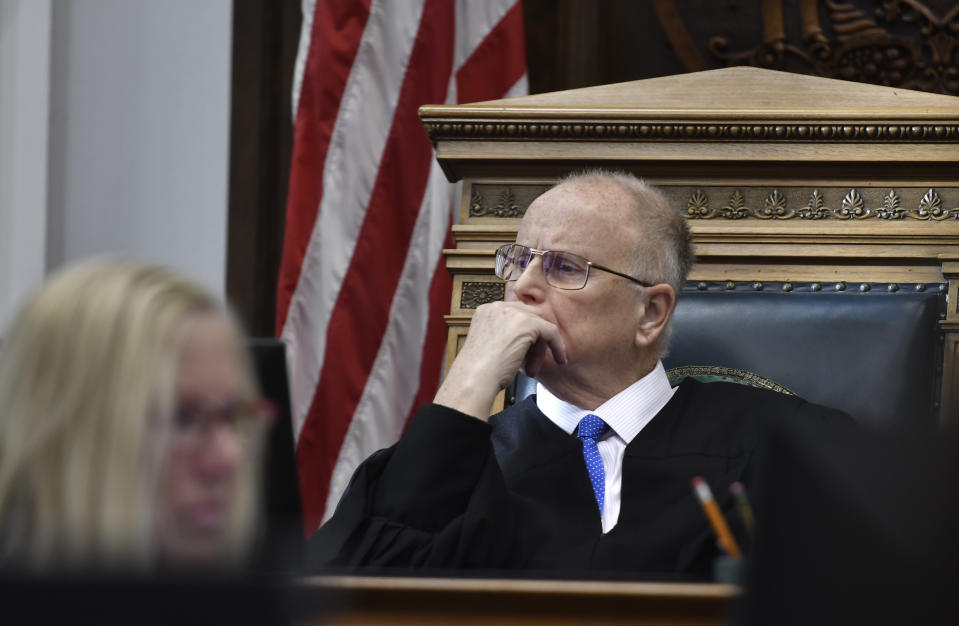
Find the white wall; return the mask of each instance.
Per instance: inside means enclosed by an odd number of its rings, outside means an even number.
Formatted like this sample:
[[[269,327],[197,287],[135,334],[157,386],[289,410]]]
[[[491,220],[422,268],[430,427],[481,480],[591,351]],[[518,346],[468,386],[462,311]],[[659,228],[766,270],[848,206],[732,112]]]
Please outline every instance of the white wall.
[[[12,148],[0,149],[0,281],[21,280],[37,285],[39,277],[27,271],[39,264],[46,273],[67,262],[93,254],[121,253],[173,266],[223,295],[225,282],[232,18],[231,0],[34,0],[0,0],[0,133],[28,135]],[[40,215],[41,244],[10,245],[19,241],[7,223],[26,224],[34,232]],[[44,5],[47,9],[47,42],[30,46],[41,27],[22,17],[25,12],[38,22]],[[0,282],[0,313],[12,307]],[[17,180],[20,191],[12,198],[6,180]],[[15,45],[27,50],[12,58],[6,56]],[[41,261],[24,261],[39,247]],[[36,81],[49,86],[46,98]],[[0,144],[7,145],[7,135],[0,134]],[[38,117],[46,123],[34,129]]]
[[[49,99],[51,6],[49,0],[0,0],[0,328],[5,327],[20,304],[43,279],[45,267],[47,192],[48,105]]]

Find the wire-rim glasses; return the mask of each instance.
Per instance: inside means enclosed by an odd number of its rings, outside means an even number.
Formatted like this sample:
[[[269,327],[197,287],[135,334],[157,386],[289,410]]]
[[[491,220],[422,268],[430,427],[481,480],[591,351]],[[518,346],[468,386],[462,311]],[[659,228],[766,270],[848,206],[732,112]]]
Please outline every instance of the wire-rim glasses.
[[[576,290],[583,289],[588,281],[590,269],[594,268],[629,280],[647,288],[652,284],[626,274],[592,262],[578,255],[563,251],[539,250],[518,244],[506,244],[497,249],[495,260],[495,275],[506,281],[515,281],[522,275],[534,256],[540,256],[542,269],[548,284],[553,287],[566,290]]]

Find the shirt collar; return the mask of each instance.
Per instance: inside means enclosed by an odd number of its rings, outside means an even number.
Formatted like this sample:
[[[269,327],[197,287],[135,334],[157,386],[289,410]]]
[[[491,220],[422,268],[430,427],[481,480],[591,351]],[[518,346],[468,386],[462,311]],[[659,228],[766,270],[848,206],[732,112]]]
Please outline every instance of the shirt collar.
[[[675,390],[670,385],[663,365],[660,360],[651,372],[611,398],[592,411],[583,409],[560,399],[547,390],[541,383],[537,383],[536,406],[554,423],[568,434],[572,434],[582,418],[591,413],[600,417],[628,444],[668,402]]]

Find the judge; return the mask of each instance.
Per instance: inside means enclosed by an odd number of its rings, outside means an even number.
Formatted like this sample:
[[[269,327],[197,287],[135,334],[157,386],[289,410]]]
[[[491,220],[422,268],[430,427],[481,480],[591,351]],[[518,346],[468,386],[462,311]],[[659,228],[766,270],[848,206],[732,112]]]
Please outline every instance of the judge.
[[[661,193],[629,174],[593,171],[572,175],[537,198],[529,207],[518,230],[516,243],[502,246],[496,253],[496,274],[506,282],[505,300],[477,308],[466,340],[432,403],[420,408],[397,445],[373,455],[356,472],[333,517],[310,540],[310,560],[315,567],[485,568],[489,569],[564,570],[580,574],[639,572],[649,575],[707,577],[717,553],[716,540],[689,485],[693,476],[704,476],[730,517],[733,505],[725,495],[732,481],[752,484],[761,430],[773,420],[819,420],[842,414],[781,394],[730,383],[703,383],[689,379],[671,388],[660,358],[666,351],[672,312],[694,257],[685,218]],[[489,418],[493,398],[521,369],[538,380],[536,394]]]

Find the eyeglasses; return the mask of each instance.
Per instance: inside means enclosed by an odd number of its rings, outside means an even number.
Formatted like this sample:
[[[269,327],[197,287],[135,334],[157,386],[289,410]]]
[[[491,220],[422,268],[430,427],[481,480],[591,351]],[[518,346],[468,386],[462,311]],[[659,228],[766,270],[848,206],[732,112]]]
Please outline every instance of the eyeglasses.
[[[506,281],[515,281],[522,275],[534,255],[542,257],[542,267],[547,283],[556,288],[567,290],[578,290],[584,288],[587,282],[591,268],[604,271],[629,280],[644,287],[651,287],[652,283],[645,282],[631,276],[589,261],[582,257],[568,252],[544,250],[539,250],[517,244],[506,244],[497,249],[496,254],[495,275]]]
[[[174,443],[183,448],[196,449],[215,431],[226,432],[235,437],[239,442],[246,444],[252,440],[275,420],[276,410],[272,403],[264,399],[259,399],[212,411],[186,405],[178,406],[173,421],[173,431]]]

